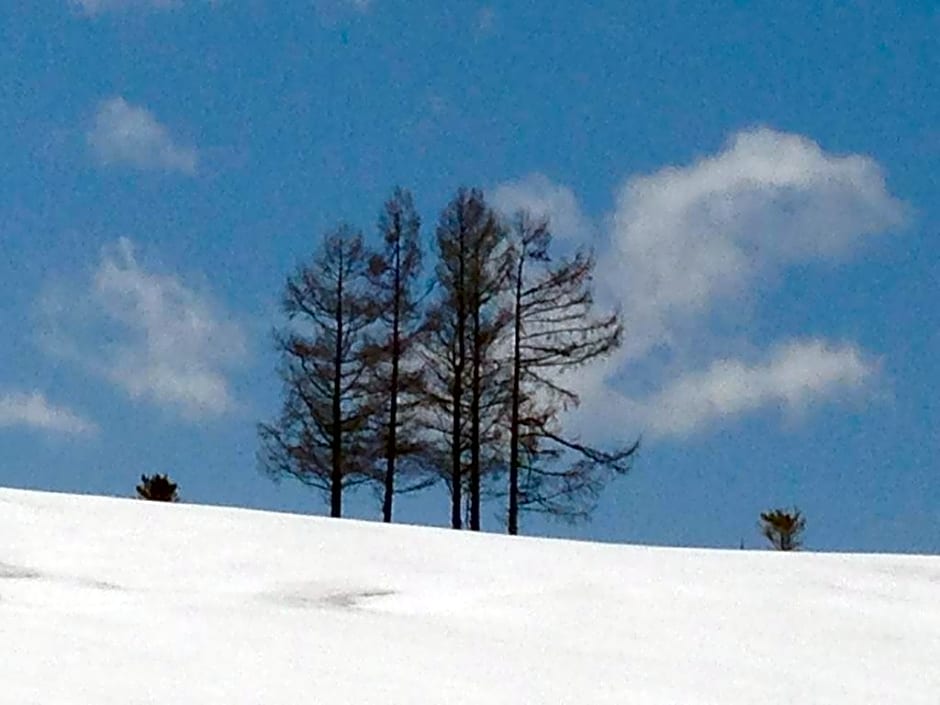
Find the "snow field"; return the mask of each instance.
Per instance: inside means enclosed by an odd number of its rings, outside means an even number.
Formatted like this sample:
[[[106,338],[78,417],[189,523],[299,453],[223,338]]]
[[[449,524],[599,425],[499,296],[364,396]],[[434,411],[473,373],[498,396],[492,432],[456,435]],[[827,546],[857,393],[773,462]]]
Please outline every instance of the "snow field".
[[[523,538],[190,505],[168,505],[120,499],[0,490],[0,702],[12,705],[435,705],[629,705],[752,705],[756,703],[937,705],[940,701],[940,557],[698,550],[609,545]]]

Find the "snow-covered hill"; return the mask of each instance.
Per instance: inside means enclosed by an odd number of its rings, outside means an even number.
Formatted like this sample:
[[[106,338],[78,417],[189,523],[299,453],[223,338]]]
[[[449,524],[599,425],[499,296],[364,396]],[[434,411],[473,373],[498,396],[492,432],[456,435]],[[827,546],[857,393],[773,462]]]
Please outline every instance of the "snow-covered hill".
[[[933,557],[801,554],[651,548],[526,539],[228,509],[5,490],[0,490],[0,702],[11,705],[534,705],[819,704],[936,705],[940,702],[940,559]]]

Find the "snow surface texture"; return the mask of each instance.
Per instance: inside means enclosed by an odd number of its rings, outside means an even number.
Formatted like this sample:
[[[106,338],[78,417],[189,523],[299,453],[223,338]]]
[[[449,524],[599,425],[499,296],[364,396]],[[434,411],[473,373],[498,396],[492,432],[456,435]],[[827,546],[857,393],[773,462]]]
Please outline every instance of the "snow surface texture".
[[[525,539],[220,508],[0,490],[0,702],[12,705],[441,705],[592,705],[752,705],[756,703],[936,705],[940,702],[940,557],[686,550]]]

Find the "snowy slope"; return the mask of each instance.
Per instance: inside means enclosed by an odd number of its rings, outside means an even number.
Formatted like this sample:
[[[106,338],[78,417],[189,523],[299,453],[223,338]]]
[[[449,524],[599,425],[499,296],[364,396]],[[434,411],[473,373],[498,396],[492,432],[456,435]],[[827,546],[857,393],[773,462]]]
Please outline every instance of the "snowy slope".
[[[864,556],[666,549],[526,539],[228,509],[0,490],[0,702],[12,705],[312,705],[569,704],[719,705],[859,703],[926,705],[940,704],[940,559],[934,557]]]

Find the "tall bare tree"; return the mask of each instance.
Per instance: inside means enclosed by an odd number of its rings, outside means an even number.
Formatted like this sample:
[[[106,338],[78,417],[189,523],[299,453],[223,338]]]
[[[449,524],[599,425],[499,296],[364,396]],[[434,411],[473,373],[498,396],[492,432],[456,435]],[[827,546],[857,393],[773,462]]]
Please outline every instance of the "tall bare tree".
[[[594,259],[582,250],[571,257],[553,260],[550,251],[552,236],[548,221],[536,219],[522,211],[513,218],[511,282],[512,314],[512,349],[509,427],[510,439],[507,531],[511,534],[518,534],[520,510],[536,511],[571,520],[587,516],[610,475],[626,472],[638,447],[638,442],[608,452],[564,436],[558,416],[580,402],[577,395],[564,381],[568,373],[612,352],[621,343],[622,327],[618,314],[596,316],[591,288]]]
[[[489,435],[497,428],[494,417],[499,404],[500,388],[493,353],[501,323],[506,318],[500,312],[499,295],[506,282],[505,230],[479,190],[460,189],[443,212],[436,231],[438,262],[436,270],[437,298],[428,315],[423,355],[428,373],[428,398],[431,403],[430,428],[445,439],[448,458],[441,457],[444,478],[451,491],[451,523],[454,528],[463,528],[463,492],[468,491],[470,529],[479,530],[482,474],[497,465],[487,456]]]
[[[393,500],[396,493],[415,491],[431,485],[432,477],[424,471],[425,454],[418,421],[425,376],[415,358],[414,349],[422,327],[421,293],[418,289],[422,263],[421,244],[419,239],[420,219],[414,207],[411,193],[398,187],[384,206],[377,225],[383,248],[370,259],[370,293],[377,308],[377,323],[370,352],[370,385],[376,398],[374,421],[384,467],[382,471],[383,522],[392,522]]]
[[[281,413],[275,423],[258,425],[262,447],[258,457],[264,470],[276,478],[289,475],[328,494],[331,517],[341,517],[344,489],[373,478],[367,458],[370,447],[367,422],[371,413],[366,378],[368,351],[367,329],[374,322],[376,307],[366,298],[369,259],[360,234],[343,225],[325,238],[311,263],[302,266],[287,280],[281,305],[290,323],[275,334],[282,359],[280,372],[285,389]]]
[[[470,398],[469,409],[470,451],[468,484],[470,530],[480,531],[481,525],[482,478],[485,473],[499,467],[501,459],[497,450],[507,397],[504,370],[497,351],[501,336],[511,319],[510,311],[501,299],[509,282],[510,264],[510,251],[507,245],[507,231],[494,211],[488,208],[470,240],[469,270],[466,282],[469,302],[470,326],[468,341],[470,352]]]

